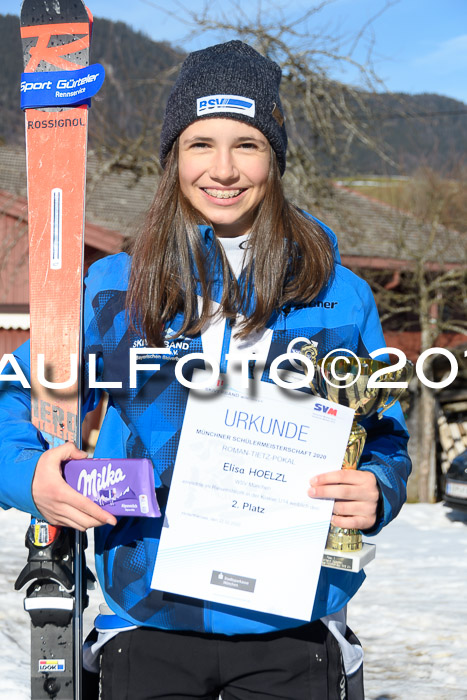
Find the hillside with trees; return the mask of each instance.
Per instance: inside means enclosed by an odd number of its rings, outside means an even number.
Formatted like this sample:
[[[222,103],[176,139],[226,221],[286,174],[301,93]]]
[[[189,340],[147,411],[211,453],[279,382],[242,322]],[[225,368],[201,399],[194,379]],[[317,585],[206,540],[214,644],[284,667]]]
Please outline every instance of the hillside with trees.
[[[115,23],[104,19],[94,19],[90,62],[103,64],[106,71],[106,79],[103,87],[94,100],[96,107],[90,114],[90,147],[105,146],[109,147],[123,139],[136,139],[158,125],[163,115],[163,107],[179,63],[183,60],[183,54],[165,43],[156,43],[141,33],[135,32],[122,22]],[[18,17],[12,15],[0,16],[0,43],[2,47],[2,70],[0,74],[0,108],[2,115],[0,123],[0,143],[11,145],[24,143],[24,121],[19,109],[20,99],[20,76],[22,69],[22,57]]]
[[[298,114],[293,117],[302,138],[313,148],[319,168],[327,177],[358,173],[393,174],[411,174],[422,165],[446,174],[452,172],[461,165],[460,160],[467,151],[467,105],[453,99],[431,94],[409,95],[357,91],[352,109],[355,122],[374,140],[384,144],[386,159],[381,158],[381,154],[358,139],[342,139],[345,147],[339,145],[332,153]],[[183,56],[182,52],[165,43],[155,42],[124,24],[96,18],[94,26],[91,61],[102,63],[106,70],[106,81],[101,91],[94,99],[95,109],[90,111],[90,148],[124,152],[127,162],[139,160],[136,151],[145,153],[148,161],[144,167],[155,165],[157,160],[158,138],[164,102]],[[9,145],[23,143],[24,125],[19,109],[19,87],[22,59],[17,16],[0,16],[0,40],[2,48],[2,70],[0,74],[0,107],[3,117],[0,123],[0,142]],[[289,99],[294,103],[293,92]]]

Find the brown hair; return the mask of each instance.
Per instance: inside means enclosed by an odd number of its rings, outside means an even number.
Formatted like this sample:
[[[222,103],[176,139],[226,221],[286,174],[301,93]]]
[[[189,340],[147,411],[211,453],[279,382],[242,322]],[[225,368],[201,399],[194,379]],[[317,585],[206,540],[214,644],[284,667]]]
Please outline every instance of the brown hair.
[[[161,343],[164,324],[171,321],[178,312],[183,312],[184,320],[178,334],[196,335],[214,314],[211,303],[213,282],[211,271],[221,262],[223,286],[219,312],[229,319],[241,312],[245,317],[238,330],[238,336],[244,339],[250,332],[263,330],[273,312],[292,303],[308,304],[328,281],[333,270],[334,258],[331,241],[316,222],[308,218],[285,198],[275,155],[271,148],[271,161],[265,197],[259,206],[250,234],[246,260],[246,278],[242,290],[231,272],[223,247],[214,236],[209,248],[199,234],[198,224],[210,225],[180,191],[178,172],[178,138],[169,154],[155,197],[142,230],[132,246],[132,263],[127,300],[127,308],[132,327],[143,333],[150,347]],[[201,287],[203,303],[199,314],[196,291],[198,283]]]

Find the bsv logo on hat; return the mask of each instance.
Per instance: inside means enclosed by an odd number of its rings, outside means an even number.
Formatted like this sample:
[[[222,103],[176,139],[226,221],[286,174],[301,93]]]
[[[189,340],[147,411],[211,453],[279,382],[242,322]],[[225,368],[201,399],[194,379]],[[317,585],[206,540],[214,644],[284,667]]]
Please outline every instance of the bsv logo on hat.
[[[251,117],[255,117],[255,101],[245,97],[233,95],[212,95],[197,99],[197,115],[202,116],[210,113],[221,112],[227,112],[240,113]]]

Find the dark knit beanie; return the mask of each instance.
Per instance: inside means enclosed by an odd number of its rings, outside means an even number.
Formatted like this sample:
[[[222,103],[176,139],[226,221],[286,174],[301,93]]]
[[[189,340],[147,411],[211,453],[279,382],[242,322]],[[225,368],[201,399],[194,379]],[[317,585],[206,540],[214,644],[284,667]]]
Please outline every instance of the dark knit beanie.
[[[160,158],[162,166],[176,138],[188,126],[197,120],[212,117],[222,117],[242,121],[255,127],[266,136],[276,154],[281,174],[285,171],[286,161],[287,137],[279,91],[282,70],[274,61],[261,55],[250,46],[238,40],[234,40],[191,53],[183,63],[180,73],[168,99],[161,135]]]

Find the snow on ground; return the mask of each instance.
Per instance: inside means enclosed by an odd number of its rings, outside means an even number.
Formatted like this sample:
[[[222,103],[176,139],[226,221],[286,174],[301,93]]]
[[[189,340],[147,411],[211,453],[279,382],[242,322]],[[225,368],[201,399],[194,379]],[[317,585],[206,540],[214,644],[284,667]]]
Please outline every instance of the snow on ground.
[[[467,514],[455,513],[441,505],[411,504],[405,506],[396,520],[371,541],[377,545],[377,557],[367,568],[367,580],[349,606],[348,621],[365,648],[365,676],[366,700],[467,700]],[[14,581],[25,560],[24,536],[30,517],[14,510],[0,513],[0,530],[3,534],[0,556],[0,700],[29,700],[29,620],[22,606],[23,593],[13,591]],[[85,630],[89,630],[100,601],[99,591],[91,593],[91,605],[85,616]]]
[[[14,583],[27,558],[27,551],[24,545],[25,535],[30,519],[30,515],[14,510],[4,511],[0,510],[0,532],[4,534],[0,548],[0,700],[30,700],[30,673],[29,669],[30,635],[29,617],[23,608],[24,591],[14,591]],[[90,606],[85,612],[83,626],[85,635],[90,631],[94,617],[98,614],[99,603],[103,600],[99,590],[90,591]],[[93,563],[93,537],[89,537],[90,542],[87,550],[89,566],[95,573]]]
[[[467,698],[467,515],[447,509],[441,503],[436,505],[406,504],[398,517],[373,540],[377,545],[376,559],[366,568],[367,580],[348,607],[348,621],[365,648],[365,684],[367,700],[461,700]]]

